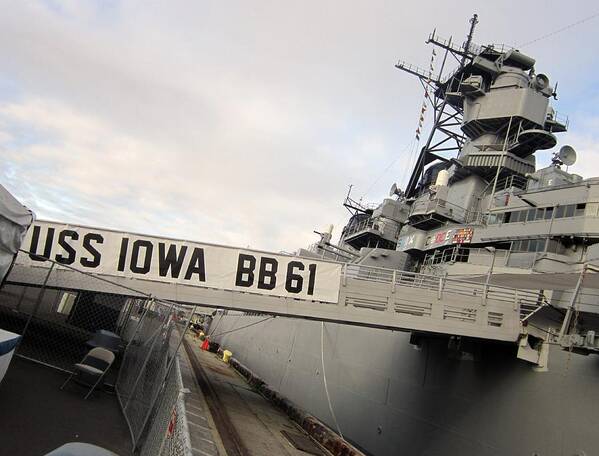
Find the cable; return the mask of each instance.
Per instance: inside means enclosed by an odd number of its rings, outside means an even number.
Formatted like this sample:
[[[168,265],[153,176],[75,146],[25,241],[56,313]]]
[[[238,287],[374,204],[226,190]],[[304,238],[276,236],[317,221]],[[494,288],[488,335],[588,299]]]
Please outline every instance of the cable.
[[[213,334],[208,337],[215,337],[234,332],[243,329],[253,326],[268,320],[276,318],[274,317],[276,316],[271,316],[266,318],[238,328],[236,328],[232,330],[222,332],[217,334]]]
[[[329,393],[328,388],[326,377],[325,365],[324,360],[324,321],[321,321],[321,358],[323,378],[326,396],[328,402],[329,410],[331,414],[339,435],[343,439],[344,439],[334,412],[333,409]]]
[[[393,160],[371,184],[363,194],[362,198],[366,197],[368,194],[374,187],[378,182],[389,170],[400,158],[402,158],[403,154],[411,150],[413,146],[414,138],[409,144],[405,146],[397,156]],[[404,170],[405,172],[405,167]]]
[[[599,12],[598,12],[585,18],[575,22],[567,25],[559,29],[544,35],[532,40],[516,46],[518,48],[524,47],[537,42],[555,35],[588,21],[589,21],[599,16]]]

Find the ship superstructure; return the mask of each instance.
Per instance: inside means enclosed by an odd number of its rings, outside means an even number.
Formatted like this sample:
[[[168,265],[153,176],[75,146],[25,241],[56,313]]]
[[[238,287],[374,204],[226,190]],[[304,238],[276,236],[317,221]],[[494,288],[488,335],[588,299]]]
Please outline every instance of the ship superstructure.
[[[566,170],[577,159],[573,147],[564,146],[554,153],[550,166],[536,168],[536,152],[557,146],[556,135],[567,130],[569,120],[558,115],[549,101],[558,96],[548,76],[535,70],[535,59],[516,49],[501,45],[478,46],[471,41],[478,19],[474,15],[466,41],[460,47],[432,32],[427,42],[442,53],[442,65],[436,76],[432,65],[427,71],[401,61],[395,67],[419,78],[425,91],[425,100],[432,109],[434,122],[404,191],[393,184],[388,198],[378,205],[367,206],[348,197],[344,204],[353,214],[341,234],[339,245],[317,243],[312,251],[338,260],[434,275],[443,278],[456,277],[537,291],[541,309],[536,309],[523,325],[520,357],[546,366],[546,349],[536,342],[559,343],[568,348],[585,346],[584,353],[596,351],[595,330],[596,310],[591,301],[595,299],[594,265],[599,249],[599,178],[585,179]],[[586,315],[572,328],[569,314],[574,308]],[[446,71],[448,61],[459,61],[457,69]],[[528,336],[533,334],[533,351]]]

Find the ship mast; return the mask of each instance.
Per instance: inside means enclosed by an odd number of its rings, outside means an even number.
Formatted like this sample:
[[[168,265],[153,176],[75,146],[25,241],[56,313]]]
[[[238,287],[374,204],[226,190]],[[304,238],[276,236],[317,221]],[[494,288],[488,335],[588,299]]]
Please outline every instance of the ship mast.
[[[458,82],[455,77],[474,56],[472,40],[475,28],[478,23],[478,15],[474,14],[470,21],[470,28],[466,40],[462,46],[454,46],[451,36],[448,40],[440,38],[434,30],[426,42],[445,50],[441,66],[436,79],[432,74],[401,60],[396,64],[396,68],[417,76],[426,92],[433,95],[428,97],[434,112],[434,122],[425,144],[420,152],[408,183],[405,193],[406,197],[410,198],[415,196],[418,183],[427,165],[435,161],[450,161],[439,154],[451,151],[459,152],[466,139],[459,128],[462,121],[463,107],[447,103],[446,92],[451,91]],[[452,74],[445,83],[441,80],[448,56],[453,57],[459,64],[457,71]]]

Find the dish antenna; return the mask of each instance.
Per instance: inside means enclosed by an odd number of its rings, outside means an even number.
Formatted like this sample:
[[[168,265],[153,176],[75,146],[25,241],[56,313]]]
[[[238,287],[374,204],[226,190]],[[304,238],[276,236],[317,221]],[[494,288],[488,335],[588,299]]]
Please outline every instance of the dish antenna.
[[[555,154],[552,160],[553,164],[571,166],[576,162],[577,156],[575,149],[569,145],[565,145]]]
[[[398,187],[396,183],[393,183],[389,191],[389,196],[392,197],[395,195],[396,195],[399,197],[403,196],[404,192]]]

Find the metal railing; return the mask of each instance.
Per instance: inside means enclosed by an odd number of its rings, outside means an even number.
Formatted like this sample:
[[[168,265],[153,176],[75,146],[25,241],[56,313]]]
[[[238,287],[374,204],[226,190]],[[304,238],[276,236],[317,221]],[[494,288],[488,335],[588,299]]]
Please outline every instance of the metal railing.
[[[352,224],[348,226],[345,232],[345,238],[359,232],[369,229],[372,229],[376,231],[380,231],[379,226],[373,219],[369,218],[360,221],[357,223]]]
[[[344,264],[342,270],[342,280],[346,283],[347,279],[362,280],[389,284],[393,287],[402,287],[417,288],[437,292],[439,300],[443,298],[444,294],[462,295],[471,297],[477,296],[484,300],[492,300],[511,304],[515,310],[519,310],[522,318],[543,304],[539,291],[517,289],[495,285],[488,285],[478,282],[411,272],[352,264]]]
[[[498,180],[495,189],[496,193],[513,187],[524,191],[527,187],[528,179],[522,176],[513,174],[514,175],[507,176],[503,178]]]
[[[427,215],[431,213],[436,213],[444,216],[458,222],[466,222],[468,211],[464,208],[444,200],[437,198],[432,200],[418,201],[414,203],[410,212],[410,217],[417,215]]]

